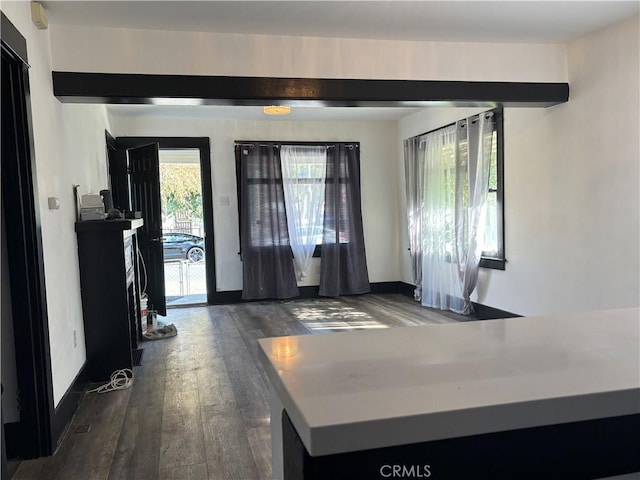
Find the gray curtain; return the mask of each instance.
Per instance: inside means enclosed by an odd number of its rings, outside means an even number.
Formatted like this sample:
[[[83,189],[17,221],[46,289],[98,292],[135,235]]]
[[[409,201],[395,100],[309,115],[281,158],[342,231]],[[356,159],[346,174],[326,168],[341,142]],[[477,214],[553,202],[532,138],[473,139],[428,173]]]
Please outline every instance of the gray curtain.
[[[370,287],[366,262],[361,206],[360,178],[359,173],[359,146],[355,144],[337,144],[328,148],[327,155],[324,221],[319,294],[323,296],[335,297],[341,295],[369,293]]]
[[[419,137],[412,137],[404,140],[404,158],[407,212],[409,243],[409,251],[413,278],[413,282],[416,287],[414,291],[414,298],[419,301],[421,300],[422,285],[422,206],[424,179],[423,178],[423,162],[419,156],[420,142]]]
[[[279,299],[290,298],[299,295],[294,269],[287,225],[279,150],[276,144],[268,143],[241,144],[236,146],[236,158],[238,171],[239,187],[241,255],[243,267],[243,287],[242,298],[247,300],[272,298]]]

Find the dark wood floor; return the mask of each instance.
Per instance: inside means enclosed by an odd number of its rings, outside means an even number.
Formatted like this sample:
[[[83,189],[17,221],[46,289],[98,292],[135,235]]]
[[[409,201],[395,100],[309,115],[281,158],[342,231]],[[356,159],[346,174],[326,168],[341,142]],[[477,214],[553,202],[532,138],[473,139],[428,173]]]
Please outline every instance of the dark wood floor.
[[[47,458],[25,461],[19,464],[13,478],[33,480],[144,479],[223,479],[254,480],[271,478],[268,391],[266,376],[258,361],[257,339],[267,337],[408,326],[469,320],[455,314],[422,308],[409,298],[399,295],[367,295],[337,299],[318,299],[281,302],[264,302],[170,310],[163,322],[175,324],[179,332],[176,337],[144,343],[142,365],[134,369],[135,379],[132,389],[104,394],[86,394],[70,428],[56,454]]]

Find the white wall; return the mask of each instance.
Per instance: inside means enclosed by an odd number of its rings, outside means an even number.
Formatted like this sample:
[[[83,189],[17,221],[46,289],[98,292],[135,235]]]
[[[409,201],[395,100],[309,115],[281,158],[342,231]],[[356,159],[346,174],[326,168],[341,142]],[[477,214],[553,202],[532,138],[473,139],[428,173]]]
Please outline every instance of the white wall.
[[[505,226],[507,263],[505,272],[482,269],[476,299],[487,305],[525,315],[572,311],[638,306],[640,291],[639,222],[640,218],[639,69],[640,48],[639,16],[573,42],[568,47],[570,102],[547,109],[505,109]],[[435,128],[473,113],[459,109],[441,109],[414,115],[400,122],[399,133],[400,139]],[[404,281],[411,281],[408,259],[403,257],[401,270]],[[406,251],[407,239],[403,232],[400,251]],[[406,220],[402,221],[402,229],[406,231]]]
[[[361,145],[361,173],[363,216],[366,250],[370,282],[399,281],[397,222],[398,177],[396,147],[398,140],[395,122],[288,121],[284,120],[244,121],[233,121],[198,119],[177,119],[154,117],[123,117],[113,116],[113,132],[119,136],[205,136],[211,139],[211,153],[214,212],[214,226],[216,257],[216,282],[218,291],[240,290],[242,286],[242,267],[238,254],[239,248],[235,161],[233,146],[235,140],[330,141],[359,141]],[[319,277],[319,261],[312,266],[309,276],[299,285],[317,285]],[[220,197],[229,197],[229,206],[221,206]]]
[[[166,74],[295,77],[312,78],[403,79],[552,82],[567,81],[565,46],[546,44],[491,44],[440,42],[422,42],[257,35],[224,34],[84,27],[52,26],[52,51],[54,71]]]
[[[38,188],[38,198],[42,228],[42,234],[53,382],[54,404],[58,404],[86,360],[79,278],[77,247],[74,225],[76,213],[72,185],[79,184],[82,193],[97,192],[107,186],[106,154],[104,130],[110,128],[105,106],[95,105],[62,105],[52,94],[49,30],[37,30],[31,21],[29,2],[3,2],[1,9],[26,39],[30,67],[31,104]],[[61,206],[59,210],[48,210],[47,199],[50,195],[59,197]],[[73,330],[77,332],[77,347],[73,345]]]

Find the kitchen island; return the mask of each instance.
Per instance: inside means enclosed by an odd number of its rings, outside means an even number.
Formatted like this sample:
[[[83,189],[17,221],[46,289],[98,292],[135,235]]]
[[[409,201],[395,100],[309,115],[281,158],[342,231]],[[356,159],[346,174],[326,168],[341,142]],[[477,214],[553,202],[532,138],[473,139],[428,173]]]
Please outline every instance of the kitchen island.
[[[640,471],[640,329],[640,309],[623,309],[538,317],[528,317],[329,334],[260,339],[261,358],[271,384],[271,420],[274,479],[403,478],[598,478]]]

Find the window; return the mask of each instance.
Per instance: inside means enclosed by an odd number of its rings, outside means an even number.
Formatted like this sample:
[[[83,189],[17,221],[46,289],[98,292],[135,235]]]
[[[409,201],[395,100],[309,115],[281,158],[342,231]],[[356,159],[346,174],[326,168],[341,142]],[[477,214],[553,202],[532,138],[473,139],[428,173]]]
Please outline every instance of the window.
[[[278,153],[282,146],[294,146],[319,147],[329,149],[330,156],[335,154],[336,143],[292,142],[262,142],[274,147],[275,156],[267,160],[248,158],[249,149],[261,142],[236,142],[236,170],[238,185],[238,205],[240,216],[243,208],[241,188],[246,188],[245,199],[249,201],[245,213],[249,224],[250,245],[257,247],[265,246],[269,247],[280,243],[275,238],[284,238],[282,234],[274,236],[272,231],[265,232],[265,220],[276,211],[279,218],[290,216],[284,197],[276,196],[270,191],[277,185],[282,184],[291,189],[286,197],[296,199],[301,219],[299,230],[303,242],[315,246],[313,257],[320,257],[323,238],[336,236],[335,229],[324,227],[328,224],[338,226],[337,242],[343,244],[349,243],[350,224],[345,221],[342,207],[337,210],[339,223],[329,214],[325,223],[324,184],[334,182],[334,169],[326,169],[325,162],[316,155],[298,156],[295,168],[288,170],[265,163],[281,162]],[[349,181],[346,171],[338,171],[339,193],[341,204],[347,203]],[[320,215],[315,214],[315,199],[314,189],[319,182],[323,183],[323,193],[320,205]],[[296,234],[288,224],[288,239]],[[352,143],[359,149],[359,143]],[[241,227],[240,236],[244,234]],[[357,181],[358,185],[360,180],[358,175]]]
[[[235,146],[239,216],[240,253],[243,266],[243,299],[274,298],[289,298],[298,294],[296,279],[306,278],[314,251],[321,247],[319,295],[332,296],[370,292],[365,253],[360,194],[359,143],[263,142],[237,141]]]
[[[287,232],[286,217],[282,187],[282,175],[280,166],[278,146],[268,141],[266,145],[255,142],[236,146],[236,161],[238,188],[238,205],[240,218],[245,218],[246,222],[245,229],[240,225],[240,238],[246,237],[244,247],[268,247],[289,246],[289,238]]]
[[[492,144],[491,153],[491,162],[487,198],[485,233],[482,258],[480,263],[481,267],[505,270],[504,229],[504,185],[503,181],[504,167],[503,112],[501,108],[493,110],[496,121],[496,128],[490,140]]]
[[[495,118],[495,130],[484,138],[486,149],[491,151],[489,180],[487,187],[487,198],[485,216],[485,230],[480,267],[504,270],[505,266],[504,248],[503,201],[503,122],[502,109],[491,110]],[[451,198],[447,203],[452,205],[455,194],[452,187],[455,183],[456,172],[455,167],[456,144],[446,144],[443,148],[442,158],[451,166],[447,172],[446,177],[447,188],[444,189]],[[468,143],[466,139],[460,139],[457,144],[458,152],[462,160],[461,167],[466,170],[468,157]],[[464,176],[466,182],[461,186],[465,192],[469,191],[468,177]],[[447,245],[447,251],[452,252],[453,245]],[[448,221],[446,225],[453,225],[453,221]],[[452,216],[454,212],[448,212],[447,215]]]
[[[495,120],[494,130],[486,133],[483,138],[485,151],[491,151],[489,176],[487,186],[487,198],[485,210],[485,229],[480,266],[486,268],[505,269],[504,242],[503,206],[503,123],[502,109],[491,110]],[[438,230],[450,232],[442,237],[446,239],[443,248],[449,256],[453,255],[454,243],[455,208],[456,188],[461,189],[464,208],[469,200],[469,178],[467,174],[469,147],[464,128],[456,130],[456,126],[452,124],[428,133],[442,132],[444,136],[439,151],[439,158],[443,164],[442,193],[446,198],[442,203],[448,207],[442,209]],[[422,139],[419,144],[421,155],[424,155],[426,144]],[[460,160],[456,163],[456,154]],[[431,218],[432,225],[435,219]],[[449,130],[449,134],[443,133]]]
[[[287,214],[289,233],[293,243],[306,246],[317,246],[313,255],[319,255],[319,247],[322,243],[323,237],[324,215],[324,196],[326,173],[326,146],[299,147],[283,145],[281,149],[283,188],[285,193],[285,207]]]

